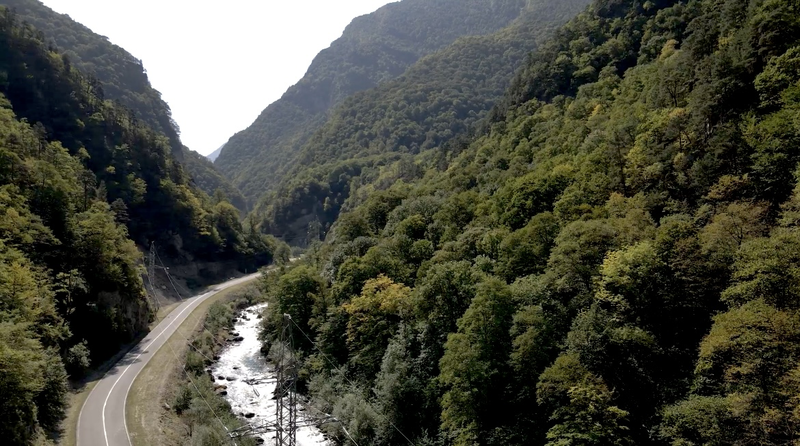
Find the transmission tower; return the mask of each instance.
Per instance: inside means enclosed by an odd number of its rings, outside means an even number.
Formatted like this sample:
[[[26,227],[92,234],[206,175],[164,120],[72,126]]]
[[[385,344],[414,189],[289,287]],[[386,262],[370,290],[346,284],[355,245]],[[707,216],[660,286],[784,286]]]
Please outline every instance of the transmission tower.
[[[276,400],[276,446],[296,446],[297,412],[297,395],[296,391],[297,373],[297,366],[293,348],[292,320],[290,315],[284,314],[279,346],[279,357],[276,366],[277,384],[275,392]]]

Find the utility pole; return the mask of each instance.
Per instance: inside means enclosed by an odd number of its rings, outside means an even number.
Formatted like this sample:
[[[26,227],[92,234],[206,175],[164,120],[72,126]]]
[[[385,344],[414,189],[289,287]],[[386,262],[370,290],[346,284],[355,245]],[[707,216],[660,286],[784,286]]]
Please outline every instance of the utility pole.
[[[279,357],[276,365],[277,383],[275,392],[276,400],[276,446],[296,446],[297,412],[296,384],[297,378],[297,366],[293,348],[292,320],[290,315],[284,313],[283,320],[283,325],[279,342]]]
[[[156,256],[155,245],[152,241],[148,257],[147,272],[148,277],[148,281],[150,285],[151,293],[153,301],[153,305],[155,309],[157,314],[160,309],[158,298],[156,294],[155,287],[153,281],[155,277],[154,273],[155,269],[155,254]]]

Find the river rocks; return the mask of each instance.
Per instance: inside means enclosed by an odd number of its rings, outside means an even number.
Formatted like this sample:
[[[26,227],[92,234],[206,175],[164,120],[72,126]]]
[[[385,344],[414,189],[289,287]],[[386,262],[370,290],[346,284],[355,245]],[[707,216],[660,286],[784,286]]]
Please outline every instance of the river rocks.
[[[227,380],[226,379],[226,377],[222,376],[218,376],[218,380],[223,381]]]
[[[260,351],[261,345],[257,340],[262,321],[267,318],[266,313],[259,321],[257,318],[266,305],[258,305],[237,315],[239,322],[228,331],[223,338],[234,338],[229,340],[225,339],[225,346],[219,355],[223,358],[212,367],[215,376],[223,379],[213,381],[217,384],[214,391],[219,395],[224,395],[224,399],[230,404],[231,410],[242,422],[255,425],[273,422],[275,414],[275,402],[273,391],[276,385],[274,367],[268,365]],[[329,441],[325,441],[322,433],[314,426],[302,427],[303,439],[299,443],[318,446],[329,446],[336,443]],[[256,444],[273,445],[275,440],[270,440],[273,433],[260,434],[265,441],[260,441]],[[239,343],[232,340],[241,336],[245,341]]]

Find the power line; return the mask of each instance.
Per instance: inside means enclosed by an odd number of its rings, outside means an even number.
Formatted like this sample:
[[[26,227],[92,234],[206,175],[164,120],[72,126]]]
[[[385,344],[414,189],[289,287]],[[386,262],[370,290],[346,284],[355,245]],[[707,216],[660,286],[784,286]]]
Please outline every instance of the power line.
[[[294,355],[291,316],[284,313],[283,325],[279,342],[279,355],[276,367],[277,378],[276,389],[276,446],[296,446],[297,410],[297,391],[296,387],[297,377],[297,367]],[[284,399],[288,400],[285,404]]]
[[[184,299],[178,290],[175,284],[172,280],[171,276],[168,269],[164,264],[157,252],[157,250],[154,250],[156,258],[158,258],[159,263],[160,263],[162,268],[165,272],[168,279],[168,280],[181,301],[185,300]],[[154,245],[153,243],[153,247],[154,249]]]
[[[155,254],[158,259],[159,262],[167,274],[168,278],[172,276],[169,273],[169,268],[165,266],[165,265],[161,259],[160,256],[156,250]],[[191,294],[191,291],[182,285],[176,280],[175,283],[177,283],[187,294]],[[173,289],[175,287],[174,283],[173,285]],[[176,292],[177,294],[177,289]]]
[[[328,356],[302,329],[293,319],[289,318],[295,326],[322,355],[334,369],[338,371],[351,386],[358,387],[347,376]],[[414,446],[414,444],[388,417],[377,411],[373,411],[377,414],[391,425],[410,445]],[[368,406],[370,402],[365,401]]]
[[[155,243],[151,243],[150,251],[148,255],[147,276],[150,287],[152,297],[154,306],[156,310],[156,318],[160,309],[160,303],[158,299],[153,281],[155,273],[154,274],[155,264],[154,256],[155,252]]]
[[[181,301],[185,300],[177,289],[172,279],[168,269],[164,264],[155,248],[155,246],[153,243],[151,250],[152,253],[154,253],[166,275],[171,285]],[[209,333],[216,342],[220,344],[224,344],[208,327],[205,323],[205,321],[200,322],[204,329],[209,332]],[[210,359],[205,355],[201,352],[192,346],[196,351],[208,359]],[[184,337],[188,343],[188,338]],[[192,345],[189,343],[190,347]]]
[[[313,409],[318,412],[334,421],[339,423],[344,433],[351,442],[355,444],[355,446],[360,446],[352,437],[344,425],[344,423],[339,420],[330,414],[329,414],[314,406],[309,403],[304,403],[306,404],[301,403],[304,407]],[[321,424],[326,424],[325,422]]]
[[[197,392],[197,393],[209,409],[217,421],[221,424],[225,431],[227,436],[229,437],[235,446],[237,446],[235,439],[231,436],[230,431],[223,421],[221,420],[197,386],[194,381],[191,377],[191,373],[187,371],[184,364],[182,369],[189,380],[192,386]],[[172,353],[176,360],[176,361],[181,362],[177,354],[168,339],[165,343],[167,344]]]

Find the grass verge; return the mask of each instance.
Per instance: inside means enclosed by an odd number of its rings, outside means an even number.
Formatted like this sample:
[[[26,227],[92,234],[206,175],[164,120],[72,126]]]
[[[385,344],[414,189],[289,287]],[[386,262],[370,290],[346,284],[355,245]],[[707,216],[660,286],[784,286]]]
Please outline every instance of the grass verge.
[[[184,439],[190,434],[175,412],[164,406],[165,401],[169,401],[181,382],[183,364],[188,347],[186,340],[191,339],[200,331],[208,309],[216,302],[221,302],[235,295],[254,282],[250,281],[224,290],[211,297],[197,307],[178,328],[176,332],[152,358],[136,378],[129,393],[126,406],[126,421],[131,441],[134,446],[143,445],[173,445],[182,444]]]

